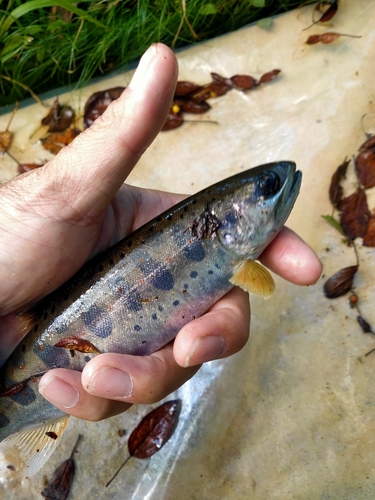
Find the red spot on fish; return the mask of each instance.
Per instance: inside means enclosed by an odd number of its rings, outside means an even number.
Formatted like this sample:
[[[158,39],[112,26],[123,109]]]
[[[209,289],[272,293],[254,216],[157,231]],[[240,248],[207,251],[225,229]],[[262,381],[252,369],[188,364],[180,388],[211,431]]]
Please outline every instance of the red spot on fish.
[[[20,365],[19,368],[20,369],[22,370],[26,367],[24,365]]]

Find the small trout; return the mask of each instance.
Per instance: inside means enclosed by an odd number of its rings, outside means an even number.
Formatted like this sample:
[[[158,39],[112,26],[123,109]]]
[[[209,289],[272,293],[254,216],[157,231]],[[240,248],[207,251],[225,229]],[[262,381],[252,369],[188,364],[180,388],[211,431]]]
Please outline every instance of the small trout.
[[[49,457],[62,435],[68,416],[39,395],[38,384],[40,377],[50,369],[62,367],[81,371],[94,355],[106,352],[148,355],[171,341],[185,324],[202,315],[235,285],[266,297],[272,294],[274,283],[268,271],[255,261],[285,223],[297,198],[301,181],[301,173],[295,170],[295,163],[283,161],[256,167],[224,180],[183,201],[149,222],[105,252],[94,258],[66,283],[22,315],[29,332],[21,342],[2,368],[0,378],[0,441],[10,440],[19,448],[28,468],[28,475],[34,474]]]

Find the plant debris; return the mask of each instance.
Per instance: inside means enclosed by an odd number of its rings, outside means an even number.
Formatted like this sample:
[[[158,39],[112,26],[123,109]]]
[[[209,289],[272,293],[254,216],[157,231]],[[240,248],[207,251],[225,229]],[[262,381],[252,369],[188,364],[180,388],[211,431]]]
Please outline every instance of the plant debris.
[[[41,120],[42,125],[48,126],[48,132],[61,132],[69,128],[74,121],[75,117],[75,113],[72,107],[65,105],[66,106],[61,106],[57,98],[53,104],[47,116]]]
[[[42,144],[44,148],[50,152],[55,155],[64,147],[71,143],[81,132],[78,128],[70,128],[62,132],[54,132],[50,134],[44,139],[42,140]]]
[[[66,460],[56,469],[48,483],[44,488],[40,495],[44,496],[48,500],[65,500],[68,496],[70,492],[75,473],[75,466],[73,458],[74,451],[75,452],[81,436],[79,435],[71,453],[70,457]]]
[[[348,196],[343,197],[344,190],[341,182],[345,179],[348,167],[351,161],[346,159],[337,168],[331,178],[329,189],[329,198],[333,208],[333,212],[338,209],[340,222],[335,219],[334,214],[322,216],[324,219],[346,236],[346,243],[350,244],[354,250],[357,261],[356,265],[345,267],[339,270],[324,283],[323,292],[327,298],[332,299],[340,297],[351,291],[349,299],[349,306],[357,310],[357,321],[363,332],[375,334],[371,326],[364,318],[360,311],[358,294],[353,291],[353,282],[360,265],[360,260],[354,240],[362,237],[362,245],[375,247],[375,212],[371,214],[367,201],[366,189],[375,186],[375,136],[371,136],[359,147],[359,152],[353,160],[355,173],[358,185],[356,191]],[[367,355],[375,351],[373,348]]]
[[[320,13],[323,7],[323,12],[318,20],[314,21],[311,25],[304,29],[305,30],[306,30],[319,23],[324,23],[329,21],[334,17],[337,12],[338,8],[338,0],[329,1],[329,2],[325,1],[319,2],[315,7],[313,12],[313,16],[316,12]],[[324,9],[328,4],[328,7],[325,11]]]
[[[17,102],[10,117],[9,121],[5,130],[0,132],[0,153],[1,155],[7,152],[9,148],[12,141],[13,137],[14,134],[9,130],[10,125],[16,112],[18,108],[18,102]]]
[[[129,455],[109,481],[107,482],[106,487],[113,481],[120,471],[131,457],[142,459],[149,458],[161,449],[170,438],[175,430],[180,412],[181,408],[181,400],[172,400],[161,405],[147,414],[129,436],[128,445]]]
[[[354,276],[358,269],[358,265],[354,265],[342,269],[337,272],[326,281],[323,287],[324,293],[327,298],[336,298],[344,295],[351,290]]]
[[[334,42],[340,37],[361,38],[361,36],[357,35],[346,34],[340,33],[331,32],[327,32],[322,34],[317,34],[309,36],[305,43],[309,45],[311,45],[316,44],[320,42],[324,44],[329,44]]]
[[[84,114],[84,127],[85,129],[91,126],[94,121],[100,116],[101,116],[114,99],[115,100],[120,97],[120,96],[125,89],[125,87],[116,87],[106,90],[97,92],[91,95],[85,105]]]

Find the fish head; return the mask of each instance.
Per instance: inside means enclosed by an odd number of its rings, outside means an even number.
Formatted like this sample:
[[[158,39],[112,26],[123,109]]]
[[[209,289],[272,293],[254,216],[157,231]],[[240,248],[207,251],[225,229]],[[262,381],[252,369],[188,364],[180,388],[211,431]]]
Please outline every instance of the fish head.
[[[222,247],[240,259],[256,259],[277,234],[287,219],[294,205],[300,189],[302,175],[300,171],[296,171],[295,163],[287,161],[281,161],[260,166],[249,170],[232,178],[230,184],[223,185],[221,201],[216,205],[214,213],[221,223],[217,230],[217,235]]]

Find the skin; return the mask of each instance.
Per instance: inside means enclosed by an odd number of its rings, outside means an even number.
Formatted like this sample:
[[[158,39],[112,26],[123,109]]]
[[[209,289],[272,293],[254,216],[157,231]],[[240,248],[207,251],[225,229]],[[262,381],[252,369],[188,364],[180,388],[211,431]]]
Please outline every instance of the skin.
[[[178,73],[177,62],[172,52],[164,45],[154,44],[143,56],[131,82],[120,98],[88,129],[44,167],[22,175],[0,187],[0,349],[0,363],[4,362],[24,334],[16,314],[61,285],[91,257],[110,246],[146,222],[182,199],[181,195],[135,188],[123,184],[129,173],[162,127],[169,109]],[[62,369],[50,371],[41,378],[39,389],[44,397],[64,411],[82,419],[99,420],[123,412],[135,403],[153,403],[165,397],[194,375],[203,362],[232,355],[245,345],[249,337],[250,308],[247,294],[236,287],[213,306],[208,313],[185,326],[178,334],[174,342],[148,357],[113,354],[103,354],[90,361],[81,373]],[[322,274],[322,266],[315,253],[291,230],[284,228],[261,256],[261,261],[274,272],[297,285],[314,284]]]

